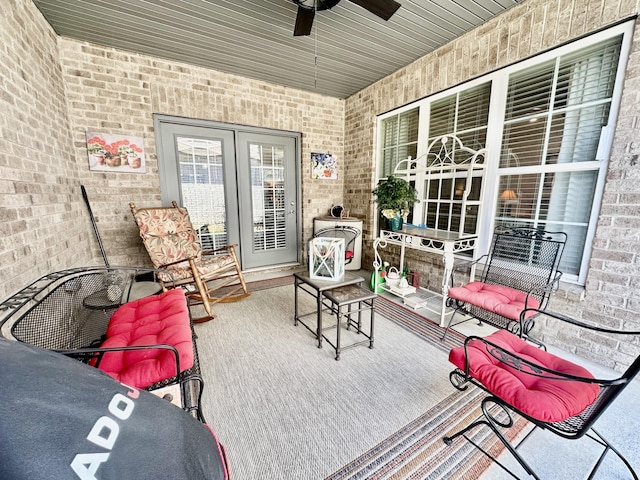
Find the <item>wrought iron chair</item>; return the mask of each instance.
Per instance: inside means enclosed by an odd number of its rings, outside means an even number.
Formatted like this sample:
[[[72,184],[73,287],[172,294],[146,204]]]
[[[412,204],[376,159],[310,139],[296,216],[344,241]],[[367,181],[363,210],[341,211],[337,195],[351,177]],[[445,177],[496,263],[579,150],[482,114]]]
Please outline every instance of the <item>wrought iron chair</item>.
[[[525,338],[535,323],[535,315],[532,310],[521,321],[521,312],[525,309],[545,310],[551,295],[557,289],[562,273],[558,269],[567,236],[564,232],[549,232],[536,229],[520,228],[513,228],[495,233],[489,253],[471,262],[462,263],[455,267],[454,271],[471,268],[485,261],[483,272],[480,280],[470,282],[462,286],[449,288],[448,293],[447,306],[454,308],[442,339],[444,340],[450,328],[456,325],[475,318],[497,328],[508,330]],[[462,321],[453,322],[459,312],[468,315]]]
[[[466,390],[471,383],[490,394],[481,401],[482,417],[458,432],[443,439],[450,446],[455,438],[462,436],[515,478],[520,478],[475,442],[469,433],[481,425],[488,426],[531,477],[540,478],[516,450],[527,438],[531,438],[530,433],[518,444],[513,446],[499,429],[513,426],[512,411],[523,417],[537,427],[547,430],[563,438],[576,439],[586,436],[603,446],[604,450],[588,478],[592,478],[607,453],[612,450],[627,467],[635,480],[639,479],[628,460],[593,428],[594,424],[624,389],[640,371],[640,355],[620,377],[611,379],[596,379],[586,368],[541,349],[505,330],[500,330],[486,337],[468,337],[463,346],[452,349],[448,358],[457,368],[450,373],[450,382],[459,390]],[[622,331],[589,324],[558,314],[535,310],[530,312],[524,310],[522,317],[530,313],[546,316],[548,321],[558,321],[566,323],[567,330],[577,327],[574,333],[577,338],[583,329],[613,335],[640,335],[640,331]]]
[[[344,238],[345,242],[345,265],[350,263],[354,257],[354,252],[355,242],[357,238],[361,233],[359,229],[353,227],[342,225],[337,225],[323,228],[314,233],[313,238],[323,237],[338,238]]]
[[[216,303],[237,301],[250,295],[247,288],[235,251],[235,244],[203,252],[197,233],[192,224],[188,212],[174,201],[170,207],[136,208],[134,202],[130,203],[131,211],[139,228],[141,237],[154,266],[168,271],[171,275],[158,275],[164,289],[185,286],[190,299],[202,304],[208,315],[193,320],[194,323],[201,323],[216,317],[212,312],[212,305]]]

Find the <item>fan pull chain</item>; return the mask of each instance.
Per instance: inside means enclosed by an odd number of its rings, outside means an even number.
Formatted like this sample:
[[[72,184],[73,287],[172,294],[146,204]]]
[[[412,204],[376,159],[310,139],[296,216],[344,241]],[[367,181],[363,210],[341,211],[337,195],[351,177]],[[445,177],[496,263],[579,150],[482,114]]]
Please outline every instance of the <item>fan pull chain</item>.
[[[314,1],[315,14],[314,16],[316,19],[314,23],[315,24],[314,41],[314,89],[317,89],[318,83],[317,75],[318,59],[318,31],[319,19],[317,18],[318,6],[318,0]]]

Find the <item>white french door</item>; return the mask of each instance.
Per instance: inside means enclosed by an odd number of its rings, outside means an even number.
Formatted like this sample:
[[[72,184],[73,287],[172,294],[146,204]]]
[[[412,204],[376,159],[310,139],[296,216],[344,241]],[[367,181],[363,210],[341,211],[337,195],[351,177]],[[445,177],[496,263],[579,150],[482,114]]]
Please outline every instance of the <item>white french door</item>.
[[[204,248],[208,249],[237,243],[242,269],[252,269],[300,262],[299,233],[299,173],[298,134],[157,115],[154,119],[157,142],[162,204],[169,205],[173,199],[188,209],[194,226],[198,231]]]

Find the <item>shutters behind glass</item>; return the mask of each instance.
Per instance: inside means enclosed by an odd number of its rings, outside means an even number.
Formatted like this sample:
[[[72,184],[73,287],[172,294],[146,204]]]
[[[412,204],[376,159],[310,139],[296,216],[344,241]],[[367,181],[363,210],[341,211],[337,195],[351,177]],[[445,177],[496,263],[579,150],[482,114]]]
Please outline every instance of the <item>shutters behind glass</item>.
[[[299,135],[294,133],[234,126],[201,120],[193,120],[157,115],[154,124],[158,138],[158,158],[162,203],[167,206],[174,200],[188,209],[192,221],[199,234],[204,250],[214,249],[235,243],[242,269],[248,269],[296,263],[301,260],[298,200],[299,192],[298,145]]]
[[[500,164],[501,169],[509,169],[509,173],[500,177],[496,221],[508,225],[526,225],[552,231],[564,231],[569,236],[560,268],[566,273],[577,275],[582,267],[598,177],[603,167],[597,156],[603,129],[608,123],[621,45],[622,35],[511,75],[509,82]]]

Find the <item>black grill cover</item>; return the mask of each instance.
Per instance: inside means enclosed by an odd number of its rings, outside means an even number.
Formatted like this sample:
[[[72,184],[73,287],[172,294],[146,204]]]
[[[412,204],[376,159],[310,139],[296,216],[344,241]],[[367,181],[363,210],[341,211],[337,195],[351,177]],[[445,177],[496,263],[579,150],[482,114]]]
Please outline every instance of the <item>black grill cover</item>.
[[[150,479],[226,479],[226,467],[221,448],[209,428],[179,408],[152,394],[122,385],[94,368],[59,354],[0,338],[0,479],[22,480],[55,479],[95,479],[99,480]]]

